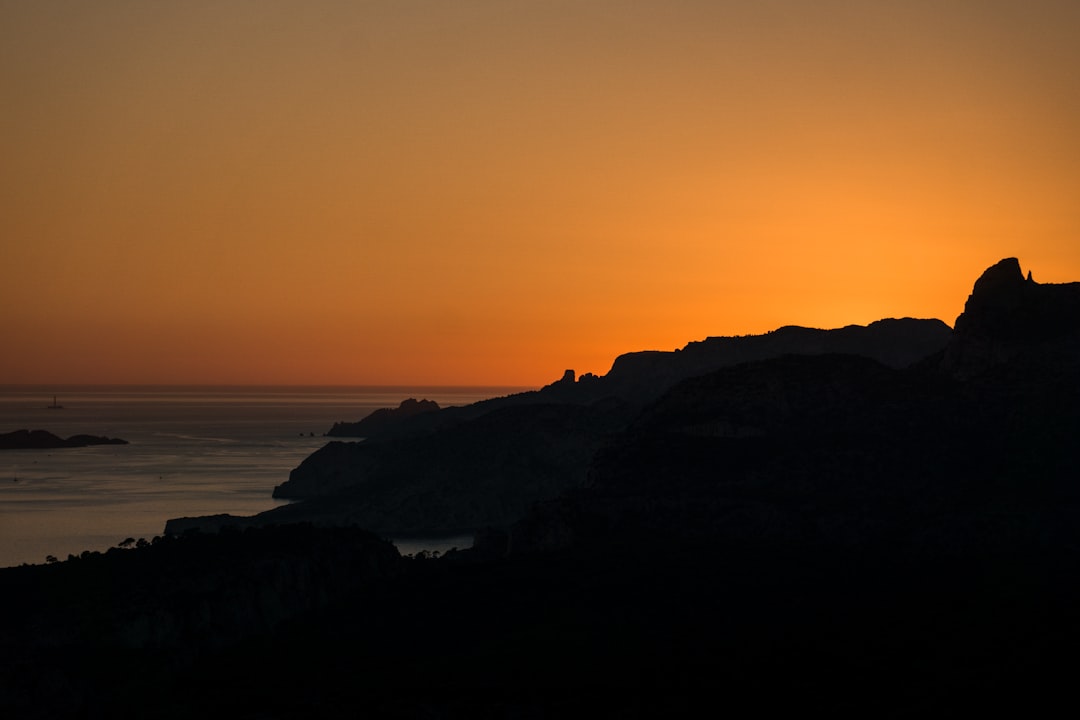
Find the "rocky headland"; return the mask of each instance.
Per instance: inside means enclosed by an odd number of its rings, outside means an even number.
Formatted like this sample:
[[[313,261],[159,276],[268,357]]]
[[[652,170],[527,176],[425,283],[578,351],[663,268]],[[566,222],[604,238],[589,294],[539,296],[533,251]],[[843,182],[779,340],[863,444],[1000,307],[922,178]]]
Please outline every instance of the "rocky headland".
[[[402,401],[397,408],[379,408],[357,422],[348,422],[344,421],[335,423],[325,435],[335,437],[363,438],[371,436],[385,435],[407,418],[411,418],[426,413],[434,412],[440,409],[438,403],[426,399],[420,400],[409,398]]]
[[[244,527],[284,522],[310,521],[322,524],[355,524],[375,531],[398,534],[444,532],[509,525],[521,519],[535,503],[553,499],[569,489],[583,486],[595,455],[628,427],[635,416],[682,380],[743,363],[788,355],[811,356],[846,353],[868,358],[891,368],[902,368],[943,350],[953,333],[942,321],[904,318],[828,330],[787,326],[765,335],[710,338],[671,352],[653,351],[620,355],[606,376],[576,375],[572,369],[542,389],[483,401],[467,406],[440,409],[434,402],[408,399],[395,409],[381,409],[355,423],[337,423],[328,435],[365,437],[364,443],[333,441],[309,457],[272,491],[275,498],[299,501],[250,518],[217,517],[175,519],[165,529],[171,534],[195,527],[208,530],[231,524]]]

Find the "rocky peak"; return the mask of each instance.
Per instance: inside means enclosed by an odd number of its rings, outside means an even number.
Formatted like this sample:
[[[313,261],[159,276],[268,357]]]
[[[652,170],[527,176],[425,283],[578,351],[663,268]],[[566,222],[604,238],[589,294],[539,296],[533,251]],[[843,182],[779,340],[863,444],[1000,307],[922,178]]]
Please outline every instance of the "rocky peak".
[[[1006,258],[985,270],[975,283],[973,289],[966,302],[964,312],[958,317],[954,327],[959,331],[973,328],[964,326],[977,326],[988,323],[998,326],[1003,317],[1014,311],[1024,303],[1024,294],[1030,282],[1024,278],[1018,258]]]
[[[945,371],[960,378],[973,377],[989,368],[1000,364],[1037,345],[1054,342],[1063,337],[1075,333],[1080,325],[1080,283],[1058,284],[1040,284],[1035,282],[1030,271],[1025,278],[1017,258],[1006,258],[987,269],[977,280],[961,314],[955,322],[953,337],[946,351],[942,366]]]
[[[567,369],[560,378],[542,387],[540,391],[551,390],[560,390],[565,389],[572,390],[576,382],[576,372],[572,369]]]
[[[1002,289],[1019,287],[1025,280],[1018,258],[1013,257],[1003,259],[985,270],[976,282],[973,289],[972,297],[985,295]]]

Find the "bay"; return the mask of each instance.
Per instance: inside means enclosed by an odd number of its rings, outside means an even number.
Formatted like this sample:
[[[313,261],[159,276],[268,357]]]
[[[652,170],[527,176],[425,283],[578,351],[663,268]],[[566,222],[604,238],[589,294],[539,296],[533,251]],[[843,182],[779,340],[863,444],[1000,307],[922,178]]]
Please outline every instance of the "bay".
[[[50,555],[64,560],[69,554],[106,550],[129,538],[151,538],[161,534],[168,518],[223,513],[249,515],[281,505],[270,494],[303,459],[330,440],[322,435],[337,421],[356,421],[379,407],[395,407],[404,398],[431,399],[446,407],[517,392],[524,388],[478,387],[352,387],[0,386],[0,433],[23,429],[43,429],[62,437],[83,434],[123,438],[130,444],[61,449],[0,451],[0,567],[42,563]],[[470,537],[393,539],[403,553],[468,546]]]

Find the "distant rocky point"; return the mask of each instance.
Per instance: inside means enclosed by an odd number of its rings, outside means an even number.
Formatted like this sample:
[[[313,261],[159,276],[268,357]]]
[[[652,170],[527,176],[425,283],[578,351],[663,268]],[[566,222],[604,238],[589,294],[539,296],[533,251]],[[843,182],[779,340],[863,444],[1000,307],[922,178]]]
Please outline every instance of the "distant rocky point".
[[[29,430],[23,429],[12,432],[0,434],[0,450],[72,448],[100,445],[119,445],[128,444],[127,440],[112,438],[82,434],[73,435],[65,439],[44,430]]]
[[[402,401],[397,408],[379,408],[357,422],[337,422],[326,435],[336,437],[366,437],[372,434],[376,434],[403,419],[439,410],[440,406],[434,401],[424,399],[420,400],[410,398]]]

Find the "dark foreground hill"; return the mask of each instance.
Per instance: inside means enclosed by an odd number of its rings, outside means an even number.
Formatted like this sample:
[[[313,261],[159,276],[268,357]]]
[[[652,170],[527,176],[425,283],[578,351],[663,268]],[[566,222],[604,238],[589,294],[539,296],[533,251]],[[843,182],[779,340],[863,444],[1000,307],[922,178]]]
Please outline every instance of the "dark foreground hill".
[[[633,416],[596,451],[581,486],[539,505],[510,527],[484,530],[474,548],[437,558],[402,558],[378,538],[357,529],[286,525],[178,538],[49,565],[0,571],[0,711],[7,717],[186,717],[207,712],[244,717],[652,717],[705,711],[710,714],[846,713],[875,716],[966,716],[984,712],[1037,714],[1073,697],[1080,632],[1080,445],[1080,319],[1073,310],[1080,284],[1045,286],[1025,280],[1014,260],[995,265],[977,284],[946,349],[906,370],[848,354],[789,355],[731,366],[681,381]],[[1000,317],[1026,317],[1023,333],[997,321]]]

